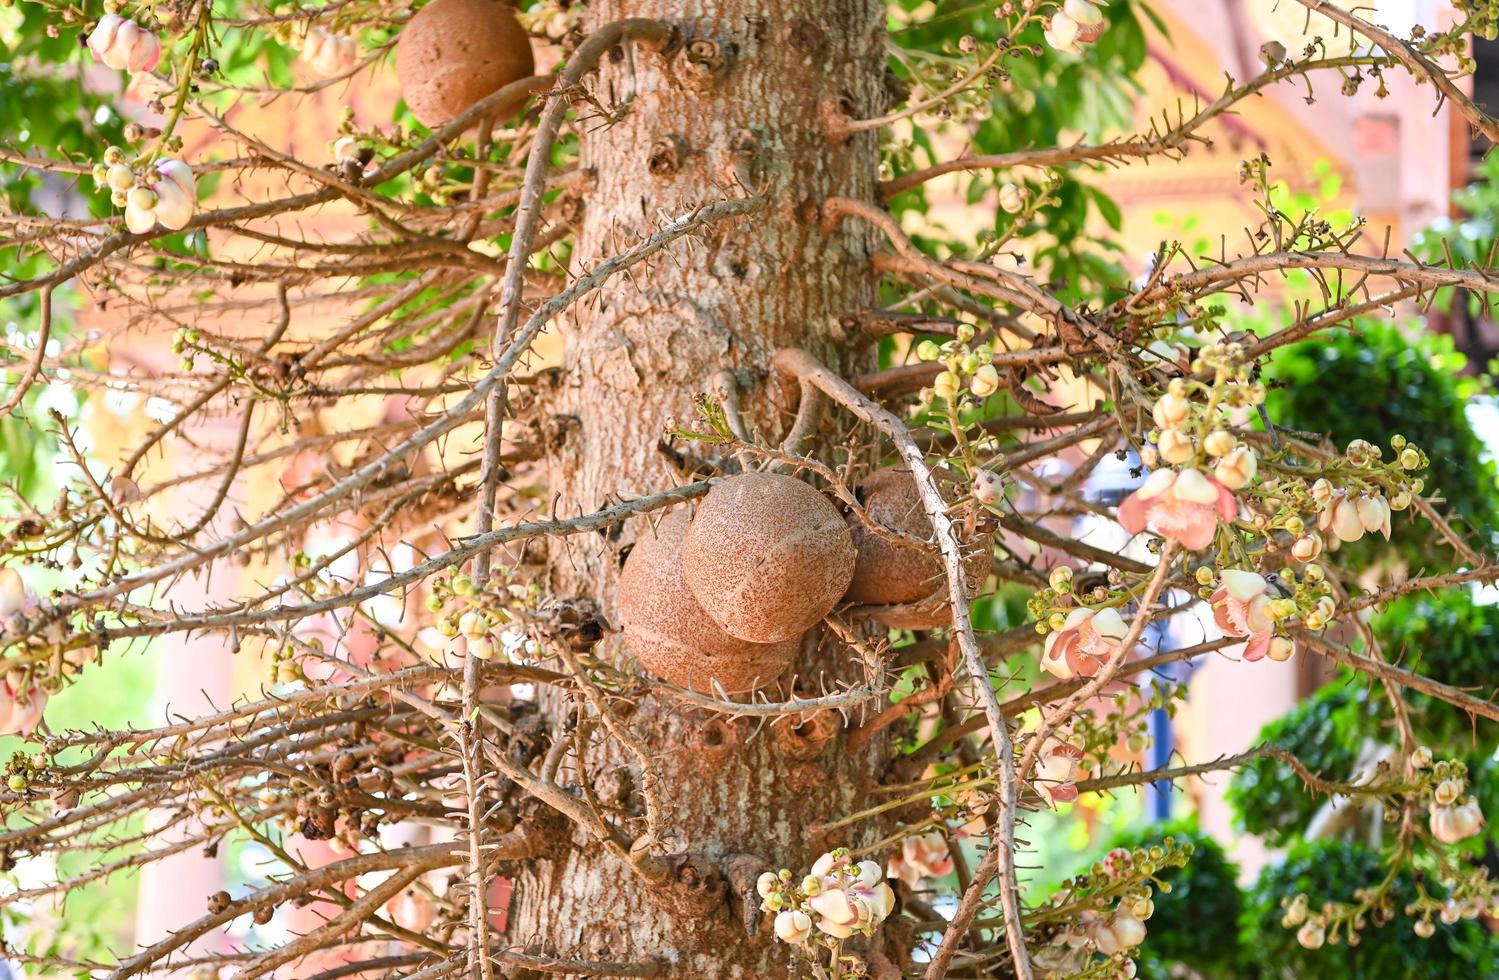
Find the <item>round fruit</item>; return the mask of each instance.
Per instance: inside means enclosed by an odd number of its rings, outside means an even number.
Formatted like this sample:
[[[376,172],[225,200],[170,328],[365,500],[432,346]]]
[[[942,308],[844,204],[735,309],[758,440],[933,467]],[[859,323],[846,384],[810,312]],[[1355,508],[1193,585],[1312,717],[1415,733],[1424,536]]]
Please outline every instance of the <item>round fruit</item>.
[[[849,520],[858,550],[858,561],[845,599],[859,604],[882,605],[921,603],[932,596],[946,596],[943,558],[933,539],[933,529],[909,470],[891,467],[875,471],[859,489],[868,516],[883,527],[932,544],[922,545],[879,535],[851,514]],[[962,542],[965,551],[963,567],[970,597],[978,593],[990,569],[990,552],[969,542]]]
[[[750,643],[728,634],[702,610],[681,575],[680,551],[689,524],[684,510],[666,516],[654,530],[644,527],[624,566],[618,589],[618,607],[625,649],[650,673],[671,683],[703,693],[715,693],[714,683],[725,693],[733,694],[753,690],[773,682],[795,658],[799,645],[797,638],[770,644]]]
[[[707,493],[688,529],[682,552],[683,576],[703,609],[730,634],[760,644],[793,639],[821,620],[840,601],[852,576],[856,558],[853,536],[836,508],[813,487],[789,476],[769,473],[750,473],[727,479]]]
[[[434,0],[414,15],[399,35],[396,48],[396,70],[403,97],[417,118],[427,127],[438,128],[476,102],[512,82],[531,76],[535,67],[529,39],[510,6],[502,0]],[[503,117],[519,109],[519,104],[500,107],[496,115]]]

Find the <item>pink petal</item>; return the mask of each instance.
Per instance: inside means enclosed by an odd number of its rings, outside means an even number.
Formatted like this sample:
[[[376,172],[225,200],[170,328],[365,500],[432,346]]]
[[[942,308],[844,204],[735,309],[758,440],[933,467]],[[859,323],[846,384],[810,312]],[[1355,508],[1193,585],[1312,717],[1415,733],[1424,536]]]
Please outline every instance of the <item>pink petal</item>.
[[[1075,629],[1067,629],[1055,635],[1056,641],[1047,655],[1054,661],[1065,661],[1070,663],[1075,651],[1079,645],[1080,639],[1079,631]]]
[[[811,898],[809,902],[810,907],[831,923],[839,925],[846,925],[857,921],[858,916],[856,910],[844,891],[840,889],[828,889]]]
[[[1117,516],[1118,523],[1130,534],[1139,534],[1147,527],[1147,505],[1145,500],[1141,498],[1138,490],[1128,496],[1119,506]]]
[[[1266,656],[1273,636],[1269,631],[1263,633],[1253,634],[1243,650],[1243,660],[1250,662],[1258,661]]]
[[[1215,622],[1221,631],[1227,636],[1238,636],[1242,634],[1231,618],[1227,606],[1229,600],[1226,589],[1219,588],[1214,594],[1211,600]]]
[[[1216,537],[1217,523],[1211,510],[1204,510],[1200,515],[1196,515],[1174,534],[1169,536],[1173,536],[1184,549],[1195,551],[1202,550],[1208,547]]]
[[[1219,516],[1225,524],[1232,524],[1237,516],[1237,502],[1232,492],[1218,483],[1218,496],[1217,507]]]

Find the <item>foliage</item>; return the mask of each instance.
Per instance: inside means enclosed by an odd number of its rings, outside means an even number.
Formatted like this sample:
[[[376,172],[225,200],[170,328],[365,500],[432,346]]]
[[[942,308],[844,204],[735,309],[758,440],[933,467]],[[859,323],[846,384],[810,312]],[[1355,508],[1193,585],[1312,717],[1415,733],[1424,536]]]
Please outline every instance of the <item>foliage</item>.
[[[1285,749],[1302,761],[1313,774],[1338,781],[1348,777],[1380,708],[1379,693],[1362,682],[1342,680],[1328,684],[1284,716],[1264,726],[1255,742]],[[1226,796],[1244,830],[1260,836],[1271,846],[1284,846],[1294,841],[1324,801],[1307,791],[1300,778],[1288,765],[1274,758],[1258,758],[1244,765],[1232,778]]]
[[[1117,133],[1131,122],[1136,74],[1147,56],[1142,18],[1148,8],[1134,0],[1120,0],[1107,7],[1108,28],[1079,58],[1056,54],[1043,41],[1040,26],[1032,25],[1018,37],[1036,56],[1007,58],[1001,65],[1003,83],[995,86],[959,135],[975,154],[1000,154],[1032,147],[1057,145],[1064,135],[1082,133],[1095,141]],[[1096,302],[1100,293],[1112,299],[1125,282],[1115,244],[1095,229],[1120,229],[1120,210],[1104,189],[1086,170],[1059,170],[1039,180],[1035,171],[980,171],[959,175],[961,197],[971,205],[995,194],[1003,183],[1013,181],[1046,202],[1018,220],[997,207],[995,226],[983,232],[976,243],[982,247],[1012,238],[1007,247],[1025,253],[1040,275],[1071,300]],[[913,22],[896,21],[892,37],[898,48],[894,68],[906,84],[918,84],[933,68],[932,52],[955,52],[965,36],[992,44],[1003,28],[989,6],[960,0],[942,0],[934,11]],[[906,170],[942,159],[944,135],[958,128],[952,123],[913,129],[908,141],[894,143],[886,152]],[[916,240],[963,254],[969,231],[931,228]],[[930,207],[925,184],[897,196],[891,203],[892,213],[927,212]],[[906,13],[930,7],[927,0],[897,0]]]
[[[1477,603],[1472,590],[1405,596],[1385,608],[1371,624],[1388,656],[1419,672],[1481,697],[1488,696],[1494,685],[1494,657],[1499,648],[1499,605]],[[1441,753],[1449,751],[1483,753],[1495,746],[1495,733],[1485,726],[1474,726],[1469,716],[1451,705],[1420,692],[1412,692],[1406,697],[1418,739]]]
[[[1346,941],[1309,951],[1298,943],[1295,929],[1282,925],[1282,901],[1306,893],[1314,910],[1327,901],[1349,901],[1354,891],[1382,880],[1387,871],[1378,852],[1358,844],[1334,841],[1300,842],[1281,861],[1269,864],[1246,894],[1241,946],[1257,976],[1270,980],[1311,977],[1333,980],[1406,980],[1417,977],[1487,977],[1499,970],[1499,947],[1482,924],[1464,920],[1452,925],[1437,923],[1434,937],[1422,941],[1413,932],[1415,921],[1403,909],[1417,894],[1416,880],[1409,871],[1400,870],[1393,884],[1396,916],[1384,925],[1372,923],[1359,934],[1361,940],[1352,948]]]
[[[1474,379],[1458,377],[1466,359],[1454,350],[1451,337],[1366,317],[1351,322],[1349,330],[1326,333],[1277,351],[1265,375],[1272,383],[1266,411],[1277,425],[1329,436],[1338,450],[1356,438],[1375,439],[1398,432],[1427,453],[1431,461],[1426,481],[1427,491],[1445,497],[1451,510],[1482,535],[1499,529],[1499,474],[1465,416],[1465,406],[1476,390]],[[1402,518],[1394,522],[1394,547],[1412,569],[1430,569],[1452,562],[1451,551],[1436,541],[1429,525]],[[1373,553],[1373,542],[1359,542],[1350,549],[1349,561],[1367,565]]]
[[[1489,262],[1499,239],[1499,156],[1489,154],[1478,164],[1474,182],[1453,194],[1453,201],[1465,214],[1456,220],[1442,215],[1414,236],[1411,252],[1424,261],[1460,263],[1480,267]],[[1459,290],[1444,288],[1435,293],[1435,302],[1441,309],[1449,309]],[[1466,300],[1471,314],[1480,315],[1485,310],[1484,297],[1468,291]]]

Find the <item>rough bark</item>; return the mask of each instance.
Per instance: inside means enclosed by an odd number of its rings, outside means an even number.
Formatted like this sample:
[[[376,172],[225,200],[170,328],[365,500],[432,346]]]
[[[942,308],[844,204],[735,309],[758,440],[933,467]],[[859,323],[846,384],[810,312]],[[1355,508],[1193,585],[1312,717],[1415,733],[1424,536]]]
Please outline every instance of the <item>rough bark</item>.
[[[591,509],[612,495],[637,493],[679,482],[657,445],[671,421],[692,419],[695,399],[721,368],[735,372],[749,424],[771,441],[785,434],[796,395],[769,370],[770,356],[783,345],[804,346],[843,370],[866,369],[873,350],[844,327],[847,316],[876,302],[878,285],[868,260],[876,242],[863,222],[847,222],[829,235],[819,230],[819,203],[828,196],[877,199],[878,146],[872,133],[834,144],[818,122],[823,103],[840,101],[850,115],[874,115],[884,109],[884,8],[879,0],[604,0],[591,6],[590,27],[624,16],[658,17],[677,28],[677,39],[665,51],[618,50],[591,83],[602,106],[629,106],[619,121],[587,127],[581,162],[594,179],[572,263],[586,270],[672,216],[725,197],[768,191],[773,203],[757,216],[717,228],[621,283],[565,324],[568,379],[556,399],[565,438],[551,460],[560,513]],[[693,855],[682,874],[731,876],[737,854],[796,870],[828,847],[872,840],[816,839],[807,828],[859,808],[889,754],[883,736],[848,751],[843,720],[835,716],[768,728],[696,712],[668,700],[647,698],[628,721],[655,754],[665,812],[663,853]],[[594,959],[663,958],[672,977],[786,977],[790,950],[762,924],[744,922],[743,898],[713,879],[702,884],[703,908],[677,907],[604,848],[581,841],[563,857],[528,870],[519,880],[509,940]],[[599,537],[558,545],[551,557],[558,592],[593,598],[609,620],[621,549],[638,531],[632,526],[616,540]],[[851,655],[830,637],[809,635],[800,675],[846,676]],[[634,763],[596,734],[589,755],[589,780]],[[637,794],[625,804],[632,833],[642,833]],[[561,718],[567,706],[553,699],[543,706]]]

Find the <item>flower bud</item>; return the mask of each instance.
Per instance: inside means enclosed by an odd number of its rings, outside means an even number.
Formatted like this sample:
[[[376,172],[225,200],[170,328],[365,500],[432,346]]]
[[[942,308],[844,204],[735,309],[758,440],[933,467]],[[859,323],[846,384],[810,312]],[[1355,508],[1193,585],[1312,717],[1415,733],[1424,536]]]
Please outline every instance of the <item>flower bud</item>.
[[[1214,475],[1218,482],[1230,490],[1237,490],[1243,488],[1253,479],[1257,471],[1257,457],[1251,448],[1241,446],[1233,450],[1222,458],[1214,469]]]
[[[985,398],[993,394],[999,389],[1000,381],[997,369],[990,363],[978,368],[971,381],[970,386],[974,395],[979,398]]]
[[[1169,391],[1157,400],[1151,413],[1157,425],[1163,429],[1177,428],[1184,424],[1190,416],[1190,403],[1184,396]]]
[[[107,174],[107,183],[111,190],[125,192],[135,186],[136,180],[133,170],[127,165],[123,163],[116,163],[108,167]]]
[[[916,355],[918,359],[923,362],[928,362],[935,361],[941,357],[941,348],[935,341],[928,339],[920,342],[916,348]]]
[[[1060,593],[1070,592],[1073,575],[1073,569],[1067,566],[1059,566],[1051,570],[1049,577],[1049,583],[1052,589]]]
[[[1300,945],[1309,950],[1315,950],[1324,946],[1325,938],[1324,928],[1318,920],[1309,920],[1297,931],[1297,940]]]
[[[1267,651],[1268,658],[1277,662],[1285,662],[1292,658],[1295,652],[1294,642],[1287,638],[1279,636],[1273,636],[1270,642]]]
[[[1025,207],[1025,194],[1018,186],[1012,183],[1005,183],[1000,189],[998,197],[1000,207],[1008,213],[1013,214],[1021,212]]]
[[[768,897],[776,888],[780,884],[777,875],[773,872],[768,871],[761,874],[758,878],[756,884],[756,889],[759,896],[763,899]]]
[[[1194,442],[1190,436],[1178,429],[1165,429],[1160,434],[1157,441],[1157,450],[1162,460],[1169,464],[1179,465],[1190,461],[1196,453]]]
[[[1204,450],[1212,457],[1223,457],[1232,451],[1237,445],[1237,441],[1231,433],[1221,429],[1216,429],[1209,433],[1204,442]]]
[[[952,371],[943,371],[934,379],[933,386],[934,395],[950,402],[959,391],[959,384],[957,376]]]
[[[1001,477],[992,471],[985,469],[981,469],[975,472],[971,492],[976,502],[985,505],[991,505],[996,503],[1003,497],[1003,485]]]

